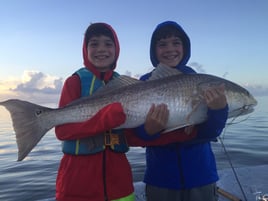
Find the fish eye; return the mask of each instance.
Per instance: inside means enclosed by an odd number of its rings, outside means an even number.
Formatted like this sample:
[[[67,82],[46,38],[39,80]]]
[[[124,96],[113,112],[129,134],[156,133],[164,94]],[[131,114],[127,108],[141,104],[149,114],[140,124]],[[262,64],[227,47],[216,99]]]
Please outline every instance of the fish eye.
[[[249,108],[249,106],[248,105],[244,105],[243,108],[244,110],[248,110]]]
[[[38,116],[43,112],[40,110],[36,110],[35,112],[36,116]]]

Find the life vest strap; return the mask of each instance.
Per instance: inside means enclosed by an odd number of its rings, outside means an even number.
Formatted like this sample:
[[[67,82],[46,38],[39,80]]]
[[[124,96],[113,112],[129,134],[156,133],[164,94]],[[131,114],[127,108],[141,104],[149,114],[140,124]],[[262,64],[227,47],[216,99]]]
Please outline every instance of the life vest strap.
[[[113,133],[112,131],[108,131],[108,132],[93,136],[81,139],[73,140],[66,140],[62,142],[62,149],[63,153],[67,154],[76,155],[88,155],[97,153],[103,151],[107,147],[111,149],[112,151],[120,153],[124,153],[128,151],[129,149],[125,137],[122,133]]]

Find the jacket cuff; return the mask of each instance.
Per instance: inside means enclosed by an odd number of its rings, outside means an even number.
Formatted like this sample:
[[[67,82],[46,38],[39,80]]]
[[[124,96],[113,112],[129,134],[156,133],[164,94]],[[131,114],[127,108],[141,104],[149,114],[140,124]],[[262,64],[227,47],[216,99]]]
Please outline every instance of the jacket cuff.
[[[143,123],[142,125],[136,128],[135,129],[135,134],[140,138],[146,141],[148,141],[156,139],[160,136],[160,132],[153,135],[149,135],[146,131]]]
[[[207,139],[209,142],[209,139],[217,138],[221,133],[225,126],[228,116],[228,105],[225,105],[227,106],[223,108],[218,110],[214,110],[208,109],[207,114],[208,118],[206,122],[203,123],[198,126],[198,133],[197,135],[199,139]]]
[[[214,123],[223,124],[223,128],[224,127],[228,117],[228,109],[229,111],[228,103],[224,108],[217,110],[208,109],[207,113],[208,117],[208,121],[213,121]]]

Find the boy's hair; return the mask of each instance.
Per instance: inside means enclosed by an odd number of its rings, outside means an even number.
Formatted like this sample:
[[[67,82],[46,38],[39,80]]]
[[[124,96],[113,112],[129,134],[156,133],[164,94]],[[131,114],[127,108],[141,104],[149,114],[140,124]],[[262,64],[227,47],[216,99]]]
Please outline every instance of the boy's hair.
[[[154,34],[153,43],[156,44],[159,40],[168,38],[173,36],[178,37],[182,39],[183,39],[181,32],[179,31],[177,27],[175,27],[172,25],[167,25],[162,27],[157,30],[156,31]]]
[[[94,23],[90,25],[87,29],[85,33],[85,41],[87,45],[89,41],[92,37],[101,36],[106,36],[110,38],[115,42],[115,40],[112,32],[105,24],[101,23]]]

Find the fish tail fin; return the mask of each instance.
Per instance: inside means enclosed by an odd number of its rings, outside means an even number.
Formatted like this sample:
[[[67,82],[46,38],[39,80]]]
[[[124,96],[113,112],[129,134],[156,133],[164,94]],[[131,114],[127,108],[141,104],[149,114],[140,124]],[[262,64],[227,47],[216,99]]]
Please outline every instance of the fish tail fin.
[[[55,125],[45,125],[43,119],[49,116],[43,114],[48,111],[53,109],[38,105],[25,101],[15,99],[11,99],[0,103],[0,105],[4,106],[10,113],[13,124],[13,127],[16,135],[16,139],[18,150],[18,162],[24,159],[37,144],[45,134],[49,130]],[[48,121],[52,124],[53,121]]]

